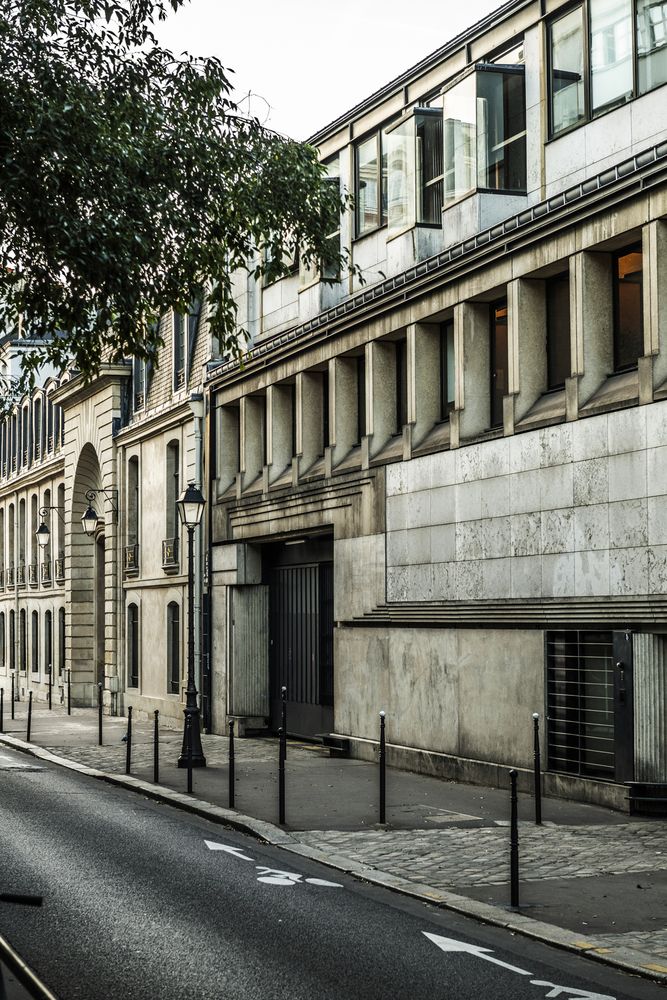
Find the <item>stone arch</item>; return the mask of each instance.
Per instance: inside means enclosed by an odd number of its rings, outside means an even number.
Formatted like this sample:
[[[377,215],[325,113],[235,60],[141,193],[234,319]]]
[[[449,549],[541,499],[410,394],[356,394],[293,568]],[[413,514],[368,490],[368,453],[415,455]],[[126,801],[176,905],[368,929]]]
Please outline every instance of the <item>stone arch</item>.
[[[81,518],[88,504],[86,493],[91,490],[100,490],[102,486],[100,461],[94,447],[87,442],[80,451],[73,482],[69,514],[66,525],[68,597],[67,659],[72,681],[72,697],[75,704],[88,705],[95,702],[95,685],[104,679],[105,567],[105,532],[104,525],[105,509],[104,494],[100,493],[94,503],[99,520],[95,538],[88,537],[82,529]]]

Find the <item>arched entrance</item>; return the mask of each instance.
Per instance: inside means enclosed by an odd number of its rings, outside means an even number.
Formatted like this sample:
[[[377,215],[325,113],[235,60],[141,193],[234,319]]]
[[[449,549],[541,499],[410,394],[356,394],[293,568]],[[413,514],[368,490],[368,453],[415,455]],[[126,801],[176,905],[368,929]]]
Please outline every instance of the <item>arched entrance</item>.
[[[105,608],[106,553],[104,521],[106,504],[104,494],[100,493],[94,504],[99,519],[95,538],[88,537],[82,529],[81,518],[88,504],[86,493],[91,490],[102,490],[100,463],[93,445],[86,444],[80,453],[72,490],[69,521],[67,528],[69,547],[68,573],[69,597],[68,663],[71,670],[72,697],[75,704],[86,705],[96,704],[96,686],[98,682],[104,683],[105,667]]]

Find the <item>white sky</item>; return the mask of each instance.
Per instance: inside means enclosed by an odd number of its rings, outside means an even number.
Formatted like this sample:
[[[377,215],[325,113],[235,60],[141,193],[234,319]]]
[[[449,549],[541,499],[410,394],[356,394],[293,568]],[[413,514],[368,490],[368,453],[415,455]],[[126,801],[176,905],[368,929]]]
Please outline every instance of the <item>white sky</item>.
[[[421,0],[417,3],[400,0],[251,0],[226,4],[223,0],[191,0],[156,30],[161,43],[176,52],[186,50],[195,55],[214,55],[235,72],[232,78],[237,90],[236,101],[250,91],[264,99],[252,98],[251,112],[275,130],[302,141],[502,4],[502,0],[469,0],[464,4],[451,0]]]

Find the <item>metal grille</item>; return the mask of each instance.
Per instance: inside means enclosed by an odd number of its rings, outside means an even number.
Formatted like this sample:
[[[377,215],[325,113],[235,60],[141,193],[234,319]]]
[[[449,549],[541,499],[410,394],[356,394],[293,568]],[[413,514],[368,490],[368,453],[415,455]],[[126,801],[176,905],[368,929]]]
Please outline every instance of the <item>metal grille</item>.
[[[603,777],[613,780],[615,776],[614,716],[614,691],[612,633],[607,631],[547,631],[547,687],[548,761],[550,769],[585,776]]]
[[[320,704],[319,594],[318,581],[318,566],[277,567],[271,573],[270,603],[273,669],[271,673],[272,688],[271,699],[279,699],[282,685],[286,686],[291,700],[309,704]]]

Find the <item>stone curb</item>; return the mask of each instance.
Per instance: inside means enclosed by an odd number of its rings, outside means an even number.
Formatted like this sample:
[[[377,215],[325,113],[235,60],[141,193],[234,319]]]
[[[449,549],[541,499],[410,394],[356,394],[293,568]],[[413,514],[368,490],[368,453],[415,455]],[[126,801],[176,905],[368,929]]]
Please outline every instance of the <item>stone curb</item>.
[[[253,836],[265,842],[378,886],[510,931],[660,983],[667,984],[667,967],[655,962],[651,956],[636,950],[621,947],[613,948],[596,944],[595,938],[583,939],[575,933],[551,924],[531,919],[513,911],[430,886],[409,881],[339,855],[324,853],[318,849],[300,843],[295,836],[272,824],[146,781],[132,776],[110,774],[56,755],[47,750],[6,734],[0,734],[0,743],[35,757],[90,777],[138,792],[148,797]]]

